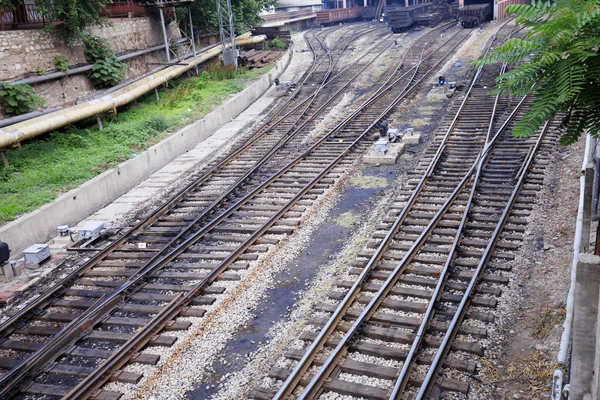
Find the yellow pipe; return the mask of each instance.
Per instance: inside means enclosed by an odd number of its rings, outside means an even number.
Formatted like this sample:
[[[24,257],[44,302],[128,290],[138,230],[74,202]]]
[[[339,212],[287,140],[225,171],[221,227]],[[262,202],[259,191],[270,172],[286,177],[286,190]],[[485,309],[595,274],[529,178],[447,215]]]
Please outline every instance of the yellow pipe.
[[[58,129],[81,120],[115,110],[119,107],[125,105],[202,63],[218,55],[222,51],[219,45],[200,54],[195,58],[179,62],[186,65],[174,65],[167,68],[122,88],[108,95],[25,121],[8,126],[0,130],[0,148],[5,148],[15,145],[24,140],[32,138],[38,135]],[[261,42],[266,39],[265,35],[260,35],[248,38],[246,34],[236,38],[236,45],[247,45]]]

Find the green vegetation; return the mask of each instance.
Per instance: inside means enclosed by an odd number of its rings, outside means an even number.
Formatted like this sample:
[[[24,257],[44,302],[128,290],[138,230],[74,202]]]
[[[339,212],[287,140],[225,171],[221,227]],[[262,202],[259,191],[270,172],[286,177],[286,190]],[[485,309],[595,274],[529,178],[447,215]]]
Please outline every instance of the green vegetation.
[[[86,27],[102,24],[102,20],[100,13],[107,3],[111,3],[113,0],[36,0],[35,4],[36,10],[44,15],[49,23],[46,25],[48,30],[56,30],[59,36],[71,43],[76,41],[82,37]],[[15,3],[19,3],[19,0],[9,0]]]
[[[84,54],[87,62],[93,64],[91,73],[89,77],[96,88],[112,87],[120,83],[125,77],[127,69],[127,65],[119,61],[111,47],[101,38],[87,35],[82,38],[85,45]]]
[[[118,84],[123,80],[126,74],[126,65],[118,60],[114,55],[98,61],[92,66],[92,73],[90,74],[90,78],[95,88],[100,88],[116,86]]]
[[[69,63],[67,58],[63,56],[55,56],[53,60],[54,64],[58,71],[64,72],[68,70],[69,68]]]
[[[598,97],[600,82],[600,58],[598,54],[600,46],[600,0],[556,0],[552,2],[534,0],[528,5],[512,5],[507,7],[507,12],[519,14],[516,22],[530,28],[524,39],[510,39],[487,57],[477,63],[481,65],[499,61],[519,65],[500,77],[495,92],[505,92],[517,95],[533,93],[536,99],[524,118],[517,123],[513,131],[515,136],[526,137],[533,135],[545,121],[559,115],[566,132],[561,138],[561,143],[568,145],[577,141],[586,131],[596,137],[600,137],[600,104]]]
[[[170,87],[160,90],[160,101],[156,101],[154,93],[149,94],[127,109],[122,111],[112,120],[105,116],[104,130],[99,132],[93,121],[87,121],[87,126],[71,126],[59,132],[55,132],[24,143],[22,150],[8,153],[10,168],[0,168],[0,223],[10,221],[53,200],[59,195],[144,150],[176,130],[207,114],[231,94],[241,91],[248,81],[265,73],[269,68],[256,69],[248,72],[240,68],[235,79],[224,79],[218,68],[213,66],[204,71],[200,77],[170,82]]]
[[[96,36],[86,35],[81,38],[85,46],[84,51],[84,57],[88,63],[93,64],[98,61],[115,55],[114,51],[112,49],[104,39]]]
[[[250,26],[260,26],[263,22],[259,15],[260,11],[268,8],[277,4],[277,0],[232,0],[232,4],[235,33],[238,35],[244,32]],[[195,30],[201,33],[219,33],[218,17],[215,0],[197,0],[191,5],[192,18]],[[187,26],[188,14],[186,7],[177,8],[176,14],[180,24]]]
[[[271,41],[271,47],[275,49],[285,49],[285,45],[278,36],[272,40]]]
[[[25,84],[18,84],[14,85],[9,83],[4,83],[0,82],[0,105],[3,109],[6,115],[18,115],[23,114],[42,106],[44,103],[42,99],[36,95],[31,87]]]

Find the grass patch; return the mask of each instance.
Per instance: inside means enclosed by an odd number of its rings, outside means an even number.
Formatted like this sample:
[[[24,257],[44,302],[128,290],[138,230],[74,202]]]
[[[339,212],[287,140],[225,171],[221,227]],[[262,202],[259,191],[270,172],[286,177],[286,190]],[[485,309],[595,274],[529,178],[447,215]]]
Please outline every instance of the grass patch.
[[[535,350],[528,355],[508,365],[507,370],[508,377],[514,380],[523,382],[527,384],[530,391],[530,398],[541,398],[542,393],[546,392],[551,384],[554,371],[557,366],[555,362],[551,361],[539,351]]]
[[[1,225],[54,200],[58,196],[124,161],[158,142],[172,132],[204,116],[218,106],[229,96],[242,90],[250,80],[255,79],[268,71],[270,67],[247,71],[242,69],[236,74],[225,71],[211,65],[198,77],[172,81],[169,88],[160,89],[160,101],[156,101],[154,92],[123,108],[112,120],[104,118],[104,131],[98,131],[93,119],[39,137],[23,144],[21,151],[15,151],[8,154],[10,166],[6,168],[0,167],[0,221]]]
[[[532,336],[537,339],[545,339],[555,325],[559,324],[563,321],[566,316],[566,309],[564,308],[556,309],[548,308],[544,310],[540,310],[541,316],[535,320],[534,324],[532,328]]]
[[[431,122],[431,118],[416,118],[412,120],[411,119],[410,125],[411,127],[416,128],[422,128],[428,126]]]
[[[345,228],[351,228],[359,219],[358,215],[354,215],[351,211],[349,211],[339,215],[338,217],[334,219],[335,223]]]
[[[367,189],[374,188],[384,188],[389,186],[389,182],[386,178],[374,176],[366,176],[363,175],[355,177],[350,181],[353,186]]]

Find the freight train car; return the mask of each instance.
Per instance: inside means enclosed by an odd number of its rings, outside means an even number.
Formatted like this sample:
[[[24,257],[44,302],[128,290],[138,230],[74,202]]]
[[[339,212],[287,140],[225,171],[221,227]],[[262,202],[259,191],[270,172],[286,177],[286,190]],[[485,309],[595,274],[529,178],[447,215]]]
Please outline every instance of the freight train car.
[[[376,7],[363,7],[362,10],[362,18],[367,21],[375,19]]]
[[[398,33],[410,27],[417,22],[418,16],[428,12],[431,3],[425,3],[413,6],[396,8],[388,11],[386,15],[387,17],[389,25],[393,33]]]
[[[489,4],[473,4],[465,6],[459,8],[459,20],[461,24],[464,28],[472,28],[484,22],[487,18],[490,13],[490,8]]]
[[[317,24],[324,25],[340,22],[354,20],[358,19],[362,17],[362,13],[363,7],[354,7],[350,8],[343,8],[327,10],[321,10],[316,13],[316,20]]]

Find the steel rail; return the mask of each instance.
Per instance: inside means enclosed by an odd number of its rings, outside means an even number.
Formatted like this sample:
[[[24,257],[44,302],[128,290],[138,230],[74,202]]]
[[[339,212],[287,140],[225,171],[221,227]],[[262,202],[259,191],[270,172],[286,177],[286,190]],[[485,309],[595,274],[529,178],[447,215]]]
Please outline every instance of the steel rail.
[[[326,339],[335,328],[337,323],[349,305],[350,301],[347,296],[336,310],[333,315],[330,321],[322,330],[299,362],[296,367],[288,377],[274,397],[274,399],[282,399],[290,395],[300,380],[302,376],[308,369],[317,352],[323,345]],[[359,285],[367,277],[367,273],[372,267],[372,265],[379,259],[379,255],[376,259],[370,259],[367,265],[350,290],[349,294],[356,290],[355,286]],[[408,209],[406,206],[402,212],[399,218],[395,221],[394,226],[399,225],[399,221],[403,221]],[[454,119],[448,131],[440,148],[442,148],[455,124],[457,119]],[[439,158],[435,158],[429,166],[428,171],[433,169]],[[413,202],[416,198],[415,191],[408,202]],[[376,254],[384,254],[381,250],[377,249]],[[386,242],[385,238],[380,247]],[[436,51],[443,46],[443,45],[434,50]],[[334,318],[338,321],[332,322]]]
[[[305,388],[300,398],[314,398],[326,378],[336,366],[339,359],[343,354],[350,340],[379,305],[394,283],[397,277],[413,257],[426,238],[453,203],[469,180],[475,167],[471,167],[460,182],[406,253],[388,278],[343,337],[324,363]],[[373,256],[369,260],[340,304],[311,346],[310,350],[305,354],[312,353],[312,359],[334,330],[346,311],[359,294],[362,286],[377,262],[381,259],[392,240],[399,226],[403,223],[445,150],[447,142],[465,105],[470,98],[470,94],[476,83],[482,70],[481,66],[476,73],[455,116],[426,171],[400,214],[396,219]],[[314,345],[319,341],[318,347]]]
[[[354,141],[300,191],[291,199],[274,215],[260,227],[233,252],[219,263],[214,269],[181,298],[176,304],[172,304],[171,310],[165,310],[159,323],[166,323],[172,316],[177,314],[196,296],[200,293],[206,285],[212,282],[241,254],[245,251],[261,236],[304,195],[325,176],[357,145],[361,142],[364,136],[368,134],[378,121],[387,115],[391,109],[407,95],[410,91],[403,90],[386,108]],[[90,393],[102,386],[109,376],[94,373],[87,376],[73,391],[69,396],[78,396],[82,393]],[[330,135],[336,132],[337,130],[323,137],[303,154],[297,158],[269,179],[262,188],[258,188],[252,193],[247,195],[245,199],[257,193],[284,174],[310,154],[317,147],[326,141]],[[200,238],[192,237],[180,245],[180,249],[175,251],[167,257],[166,262],[172,261],[184,250]],[[126,352],[121,349],[110,362],[114,367],[130,357],[131,350]],[[141,349],[148,336],[141,334],[135,347]],[[436,65],[437,65],[453,50],[451,49]],[[428,76],[426,75],[418,81],[415,86]],[[145,327],[141,329],[149,335],[148,331]],[[106,367],[105,362],[102,367]]]
[[[464,231],[468,216],[474,197],[483,167],[489,156],[488,150],[507,126],[514,116],[521,108],[523,104],[529,96],[528,94],[522,98],[502,125],[498,130],[493,138],[491,137],[493,116],[488,127],[484,149],[484,156],[480,158],[473,185],[453,242],[450,248],[446,261],[443,266],[432,296],[417,332],[398,378],[397,378],[389,400],[396,400],[405,389],[408,383],[409,377],[409,372],[415,362],[414,358],[425,334],[426,329],[430,325],[435,305],[439,300],[447,280],[449,268],[455,257],[458,246],[459,240]],[[495,98],[494,105],[494,114],[499,100],[500,94],[498,93]],[[504,63],[498,75],[502,75],[506,70],[508,64]],[[521,29],[517,29],[508,36],[510,38]]]
[[[484,146],[481,154],[476,161],[477,165],[475,175],[467,203],[463,211],[460,223],[451,246],[445,263],[442,269],[428,305],[406,358],[403,363],[403,366],[391,392],[390,399],[397,399],[408,383],[409,376],[409,372],[413,366],[414,357],[425,335],[425,332],[430,323],[435,305],[441,296],[447,274],[456,251],[460,237],[466,224],[468,216],[478,184],[483,167],[490,153],[487,152],[488,148],[493,145],[501,132],[503,132],[507,122],[511,120],[515,113],[522,105],[523,101],[519,102],[503,126],[496,133],[493,139],[491,137],[496,112],[500,94],[496,95]],[[503,64],[499,75],[502,75],[506,69],[506,64]]]
[[[282,398],[293,390],[287,387],[292,380],[299,381],[300,377],[307,371],[318,350],[322,348],[327,339],[335,329],[338,323],[350,305],[358,295],[360,288],[369,275],[375,264],[381,259],[399,226],[402,224],[421,191],[426,181],[431,175],[446,148],[446,144],[450,134],[453,130],[465,104],[482,70],[480,66],[460,106],[424,175],[410,197],[402,211],[393,224],[373,255],[369,260],[342,301],[288,378],[276,396],[276,398]],[[326,376],[329,376],[337,364],[337,360],[345,353],[345,346],[348,342],[358,331],[371,314],[379,305],[395,281],[395,279],[419,248],[427,235],[433,230],[434,225],[444,214],[470,178],[477,165],[477,160],[463,180],[409,250],[385,283],[370,302],[321,367],[305,388],[300,398],[315,398]],[[488,142],[494,119],[499,96],[496,96],[487,134],[486,144],[479,157],[488,153]],[[494,137],[493,143],[507,124],[507,120]],[[509,117],[509,121],[522,103],[521,101]],[[490,49],[492,41],[486,52]],[[506,68],[502,66],[501,72]]]
[[[33,361],[42,360],[46,361],[55,353],[55,349],[65,345],[64,337],[68,337],[70,341],[78,338],[72,335],[80,335],[84,331],[95,324],[98,320],[95,316],[105,314],[116,307],[122,297],[131,291],[133,286],[148,277],[151,272],[161,266],[171,261],[188,247],[200,238],[214,226],[230,215],[241,205],[250,199],[252,195],[259,192],[266,184],[257,188],[250,194],[230,208],[229,211],[213,221],[198,232],[192,237],[193,241],[187,240],[171,251],[167,257],[152,264],[146,270],[141,272],[133,279],[125,283],[117,289],[108,297],[100,299],[94,306],[87,310],[75,320],[70,323],[43,348],[39,350],[27,360],[4,376],[0,380],[0,385],[10,379],[11,383],[0,390],[0,394],[5,394],[11,391],[16,386],[18,382],[24,378],[24,374],[31,372],[36,363]],[[321,140],[303,154],[306,155],[325,140]],[[297,162],[302,156],[296,159]],[[213,274],[215,278],[218,274]],[[41,363],[37,361],[37,366]]]
[[[473,275],[450,324],[439,347],[436,352],[432,363],[424,379],[420,389],[416,396],[416,400],[420,400],[428,396],[434,385],[433,379],[437,376],[442,365],[440,361],[445,358],[450,350],[449,343],[452,342],[464,317],[473,292],[478,281],[495,248],[497,239],[504,227],[507,221],[513,206],[524,183],[528,172],[539,149],[542,141],[549,127],[549,121],[547,121],[542,128],[539,137],[525,162],[518,180],[504,209],[499,221],[496,226],[480,260],[473,273]]]
[[[184,236],[199,222],[210,213],[212,213],[219,203],[238,189],[240,185],[261,167],[269,161],[271,156],[278,150],[286,144],[317,115],[327,107],[342,90],[350,84],[352,80],[366,69],[376,58],[374,58],[371,62],[358,71],[347,83],[329,98],[319,109],[309,116],[307,120],[294,131],[288,135],[286,140],[280,141],[277,146],[273,147],[264,157],[255,164],[250,169],[215,200],[189,224],[181,231],[157,254],[147,261],[130,277],[126,281],[134,280],[138,275],[143,274],[146,269],[151,265],[159,261],[165,252],[168,252],[169,248]],[[383,53],[389,46],[380,52],[379,55]]]
[[[6,332],[17,321],[27,316],[31,311],[40,307],[44,303],[50,300],[64,287],[101,261],[109,254],[117,248],[121,246],[134,235],[156,221],[162,215],[183,199],[189,192],[208,180],[217,171],[252,145],[303,104],[314,99],[313,94],[302,101],[300,105],[282,117],[262,135],[255,136],[254,140],[244,143],[241,148],[235,151],[205,173],[199,178],[182,189],[162,206],[151,213],[114,242],[96,254],[83,264],[37,298],[10,318],[0,324],[0,333]],[[221,196],[206,208],[201,216],[207,215],[218,202],[226,196]],[[279,113],[300,91],[296,91],[275,114]],[[316,56],[316,51],[308,40],[309,47]],[[302,86],[310,76],[310,72],[301,83]],[[318,42],[326,49],[325,45],[315,37]],[[259,128],[258,132],[266,126],[268,122]],[[172,244],[173,240],[165,246],[165,248]],[[316,64],[316,57],[312,65]],[[198,221],[195,220],[188,226]],[[229,193],[234,189],[230,188]],[[278,146],[278,142],[273,146]],[[326,86],[328,83],[323,82]]]
[[[33,309],[38,307],[50,298],[64,285],[76,279],[84,272],[98,262],[102,260],[117,247],[121,246],[137,232],[142,230],[157,219],[159,214],[170,208],[186,196],[191,190],[200,185],[210,178],[218,168],[222,167],[232,159],[236,157],[257,141],[259,137],[253,136],[251,142],[246,142],[238,149],[207,171],[199,178],[182,189],[163,205],[162,207],[158,208],[129,230],[109,246],[102,250],[96,254],[74,271],[61,280],[52,288],[48,290],[41,295],[33,302],[29,304],[7,320],[0,324],[0,332],[5,332],[13,323],[22,318]],[[281,111],[300,91],[296,91],[279,109],[275,114]],[[308,42],[312,52],[317,56],[312,45]],[[304,84],[310,75],[308,73],[301,84]],[[259,131],[266,126],[268,122],[259,128]],[[309,101],[310,97],[308,97],[301,102]],[[313,61],[313,66],[316,61],[316,56]],[[283,121],[283,117],[278,121]]]
[[[112,295],[106,295],[101,298],[74,320],[67,325],[40,349],[27,358],[21,363],[0,378],[0,395],[11,391],[21,380],[37,366],[46,362],[51,359],[57,348],[66,347],[66,343],[76,340],[81,331],[74,327],[90,327],[99,321],[98,308],[114,308],[118,302],[118,295],[131,287],[125,283],[135,280],[129,279],[122,285],[123,291],[116,289]],[[0,332],[4,328],[11,327],[13,323],[25,314],[38,306],[43,302],[49,299],[62,289],[63,284],[78,278],[83,272],[88,262],[60,282],[46,293],[0,326]],[[133,276],[137,278],[149,264],[157,264],[162,253],[180,238],[181,233],[161,250]],[[334,67],[331,63],[324,81]],[[100,254],[109,254],[106,250]],[[206,215],[208,210],[201,215]],[[323,44],[324,49],[328,48]],[[125,237],[122,237],[124,243]]]
[[[424,179],[422,179],[399,216],[391,227],[380,245],[363,270],[322,331],[328,329],[329,333],[324,336],[325,340],[335,328],[337,323],[358,293],[359,286],[365,281],[375,264],[381,257],[399,226],[403,221],[417,194],[421,189],[424,183]],[[393,284],[392,279],[400,274],[435,227],[437,223],[449,209],[476,170],[479,159],[472,166],[455,189],[441,207],[425,229],[407,251],[402,259],[391,273],[388,279],[374,296],[371,302],[381,299],[386,295],[381,290],[390,289]],[[491,140],[492,145],[507,126],[524,102],[525,98],[523,98]],[[361,314],[350,329],[342,339],[339,345],[343,344],[352,331],[357,332],[362,324],[358,321],[363,321],[368,318],[368,314]],[[485,156],[489,153],[491,145],[479,156]],[[379,304],[370,303],[366,306],[375,309]],[[440,145],[439,149],[444,150],[446,146]],[[315,340],[319,340],[321,333]],[[429,177],[425,173],[423,177]],[[337,351],[337,347],[331,355]],[[302,398],[306,397],[303,392]]]

